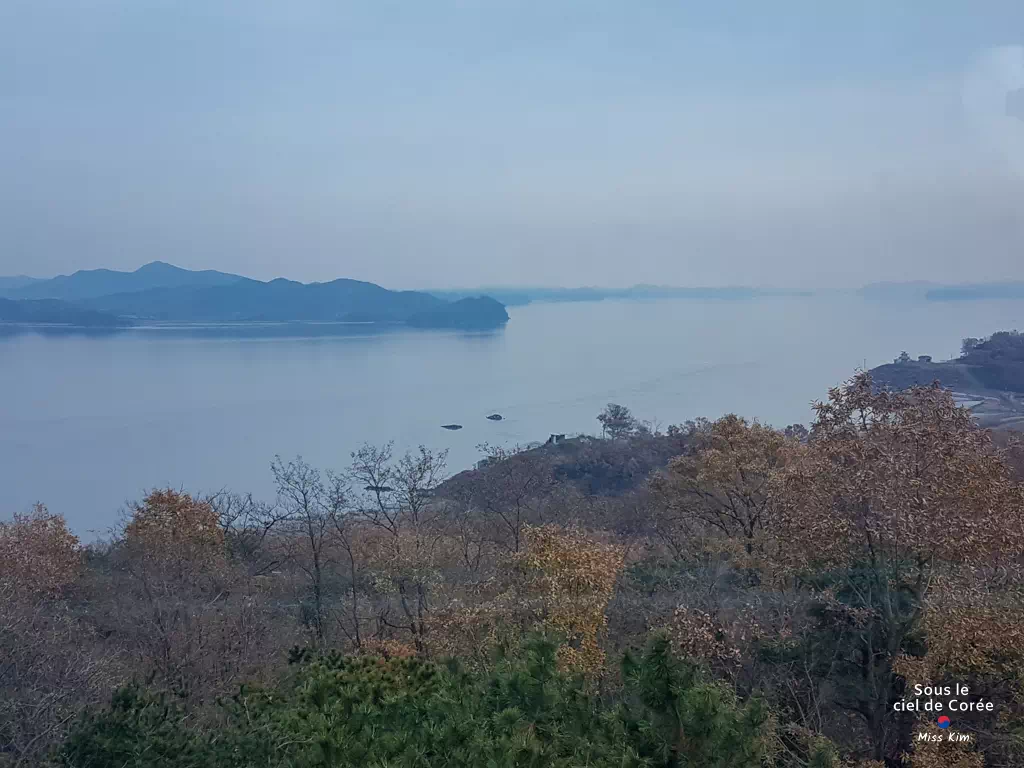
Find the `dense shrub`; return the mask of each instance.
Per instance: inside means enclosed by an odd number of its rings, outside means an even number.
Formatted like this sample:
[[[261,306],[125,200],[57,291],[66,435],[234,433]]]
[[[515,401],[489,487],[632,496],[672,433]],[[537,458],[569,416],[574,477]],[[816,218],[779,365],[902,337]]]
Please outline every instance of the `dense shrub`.
[[[581,678],[560,672],[555,643],[537,636],[514,656],[498,659],[489,672],[463,672],[455,662],[443,664],[412,658],[322,656],[301,660],[292,679],[275,689],[242,692],[224,704],[225,723],[219,729],[191,730],[186,712],[156,695],[129,688],[117,694],[108,709],[84,716],[58,754],[58,763],[69,768],[124,766],[239,768],[243,766],[362,768],[494,767],[599,768],[657,767],[758,768],[772,755],[775,745],[774,724],[765,706],[756,700],[741,704],[731,690],[702,676],[699,669],[672,657],[666,637],[654,637],[644,652],[625,659],[626,690],[613,699],[598,697]]]

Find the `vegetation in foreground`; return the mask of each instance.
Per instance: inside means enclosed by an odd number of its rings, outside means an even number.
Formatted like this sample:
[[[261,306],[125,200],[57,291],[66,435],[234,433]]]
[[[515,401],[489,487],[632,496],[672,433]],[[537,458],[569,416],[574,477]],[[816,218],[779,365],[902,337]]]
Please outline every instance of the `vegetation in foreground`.
[[[299,459],[272,464],[279,495],[272,504],[228,493],[202,500],[173,490],[156,490],[128,511],[123,527],[105,544],[82,547],[60,518],[41,507],[0,527],[0,765],[124,766],[563,766],[1008,768],[1024,763],[1024,571],[1024,492],[1008,461],[1015,446],[998,447],[940,387],[879,393],[863,373],[819,404],[814,425],[777,430],[733,416],[660,430],[637,422],[625,407],[611,406],[600,417],[603,435],[525,451],[487,447],[479,469],[448,479],[443,456],[422,450],[397,458],[387,446],[360,449],[345,472],[321,472]],[[915,740],[933,728],[926,713],[897,711],[894,705],[916,684],[968,685],[972,696],[995,702],[995,710],[956,714],[957,728],[972,738],[962,745]]]

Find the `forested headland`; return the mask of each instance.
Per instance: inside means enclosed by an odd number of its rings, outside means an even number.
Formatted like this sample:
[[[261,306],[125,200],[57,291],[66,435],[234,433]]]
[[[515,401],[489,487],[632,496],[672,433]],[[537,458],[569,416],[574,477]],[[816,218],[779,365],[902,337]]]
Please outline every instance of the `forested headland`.
[[[424,292],[389,290],[372,283],[349,279],[307,284],[281,278],[265,281],[210,270],[194,271],[155,261],[132,272],[109,270],[84,270],[46,280],[0,277],[0,324],[34,324],[118,328],[151,323],[211,324],[230,323],[371,323],[404,324],[412,327],[469,330],[491,330],[503,327],[510,319],[503,305],[491,297],[476,295],[451,302]]]
[[[103,542],[81,543],[59,513],[41,506],[0,525],[0,766],[135,767],[350,766],[565,766],[897,768],[1010,768],[1024,763],[1024,495],[1015,443],[991,436],[940,385],[881,392],[864,372],[824,395],[812,424],[779,430],[735,415],[665,427],[638,422],[624,406],[611,404],[599,417],[601,435],[524,448],[485,447],[478,468],[450,476],[444,453],[366,445],[342,468],[316,468],[300,458],[273,460],[276,499],[226,492],[200,498],[175,489],[155,489],[125,511],[123,524]],[[968,685],[971,700],[994,701],[995,709],[953,714],[964,744],[918,740],[919,733],[940,734],[931,713],[896,710],[916,685]]]

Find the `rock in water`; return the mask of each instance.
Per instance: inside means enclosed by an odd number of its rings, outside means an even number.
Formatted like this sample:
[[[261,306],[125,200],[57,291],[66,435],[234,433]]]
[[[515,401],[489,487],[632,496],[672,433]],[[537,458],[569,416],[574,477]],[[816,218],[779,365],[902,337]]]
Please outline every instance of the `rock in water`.
[[[488,420],[495,421],[499,421],[503,420],[503,417],[499,414],[492,414],[486,417]]]
[[[463,429],[462,425],[454,424],[448,424],[446,425],[442,425],[442,428],[453,431]]]

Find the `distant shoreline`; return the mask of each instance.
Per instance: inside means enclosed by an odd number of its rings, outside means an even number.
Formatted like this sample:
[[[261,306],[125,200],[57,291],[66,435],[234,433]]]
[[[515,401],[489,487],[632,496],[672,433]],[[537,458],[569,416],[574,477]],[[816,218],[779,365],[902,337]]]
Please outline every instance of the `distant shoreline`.
[[[1017,333],[1003,331],[985,339],[968,339],[964,341],[964,350],[960,357],[936,362],[927,357],[897,359],[893,362],[875,367],[870,372],[877,387],[881,389],[904,390],[914,387],[929,386],[937,382],[943,388],[951,391],[957,403],[969,409],[980,426],[995,429],[1020,429],[1024,422],[1024,368],[1019,361],[1024,348],[1024,336]]]

